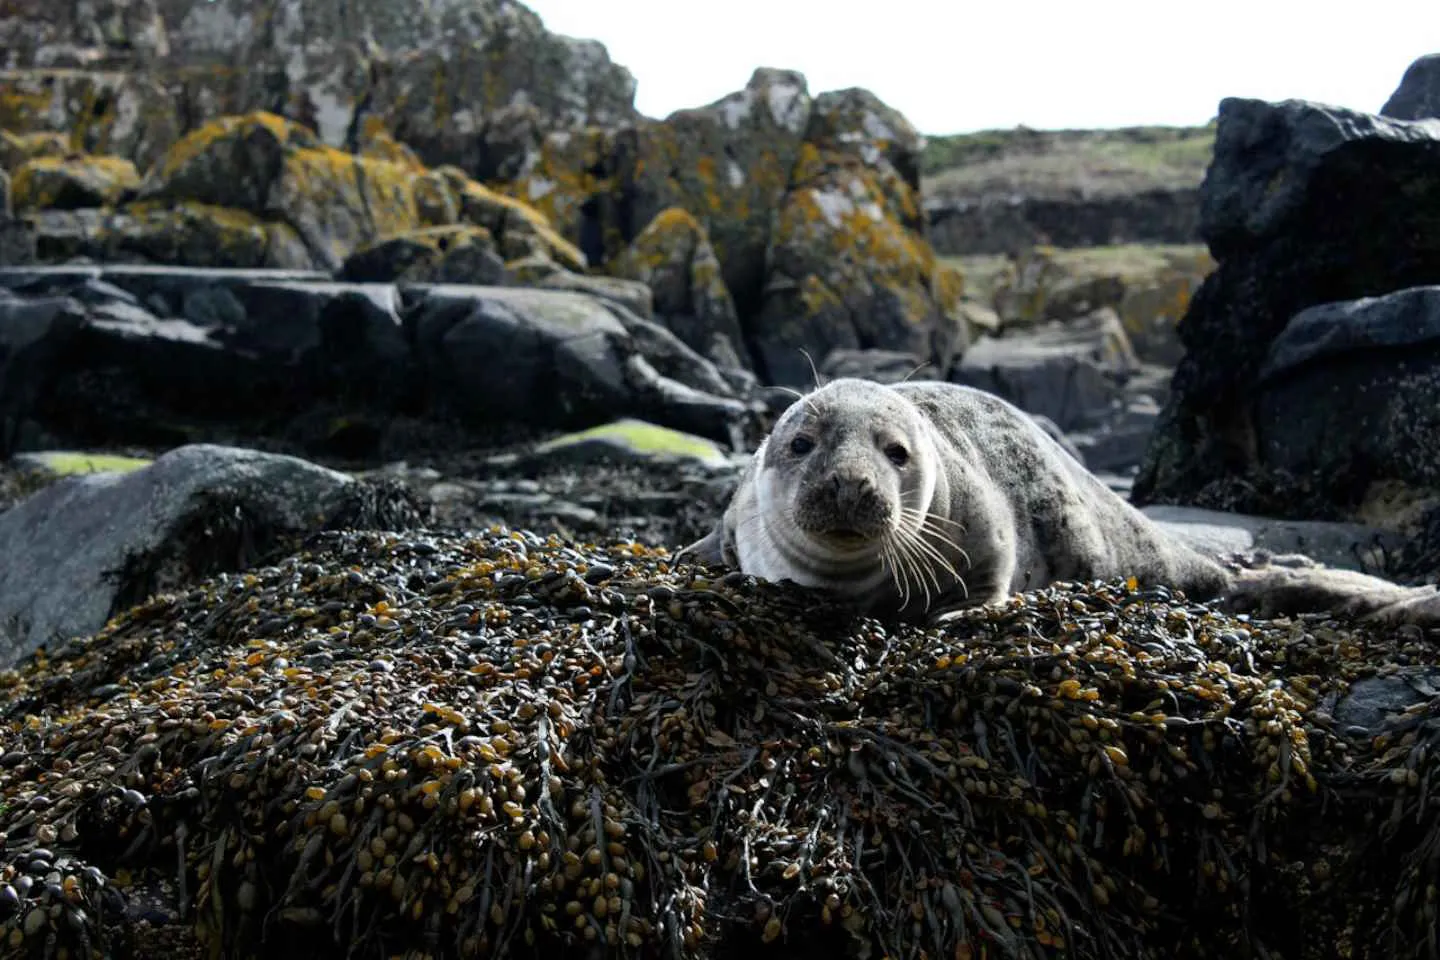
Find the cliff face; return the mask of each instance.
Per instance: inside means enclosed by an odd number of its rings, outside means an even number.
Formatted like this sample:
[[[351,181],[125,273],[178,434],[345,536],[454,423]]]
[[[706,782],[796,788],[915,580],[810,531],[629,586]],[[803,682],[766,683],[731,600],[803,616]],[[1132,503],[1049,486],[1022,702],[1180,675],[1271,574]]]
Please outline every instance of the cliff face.
[[[941,255],[1008,253],[1035,245],[1082,247],[1134,243],[1190,244],[1199,240],[1198,190],[1213,147],[1214,129],[1145,127],[1106,131],[1033,131],[1026,128],[929,139],[923,159],[925,209],[933,244]]]

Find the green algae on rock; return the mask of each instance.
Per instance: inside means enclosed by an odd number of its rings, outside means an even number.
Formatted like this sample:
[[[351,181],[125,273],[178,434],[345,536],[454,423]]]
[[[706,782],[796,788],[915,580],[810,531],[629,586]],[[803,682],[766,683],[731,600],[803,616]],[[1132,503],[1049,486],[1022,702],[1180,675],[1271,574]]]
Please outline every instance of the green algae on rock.
[[[627,418],[548,440],[537,446],[535,453],[551,457],[563,451],[573,452],[577,456],[588,457],[592,451],[611,452],[620,459],[640,458],[646,460],[670,458],[690,459],[709,466],[724,466],[729,458],[718,445],[707,439],[631,418]]]
[[[433,957],[733,956],[743,949],[788,956],[1238,957],[1426,956],[1423,935],[1400,949],[1373,929],[1418,930],[1430,868],[1364,825],[1418,809],[1437,767],[1408,734],[1393,740],[1332,730],[1322,705],[1380,662],[1435,659],[1422,643],[1346,632],[1322,620],[1271,623],[1230,619],[1160,589],[1139,594],[1119,584],[1061,584],[970,613],[943,634],[856,619],[804,592],[731,574],[716,580],[629,541],[589,546],[497,528],[477,535],[328,533],[280,563],[149,600],[101,630],[0,676],[8,705],[0,779],[6,941],[17,955],[42,956],[47,941],[75,950],[114,941],[125,927],[100,906],[115,877],[171,876],[174,915],[222,957],[340,957],[358,951]],[[1399,842],[1423,841],[1433,826],[1399,831]]]

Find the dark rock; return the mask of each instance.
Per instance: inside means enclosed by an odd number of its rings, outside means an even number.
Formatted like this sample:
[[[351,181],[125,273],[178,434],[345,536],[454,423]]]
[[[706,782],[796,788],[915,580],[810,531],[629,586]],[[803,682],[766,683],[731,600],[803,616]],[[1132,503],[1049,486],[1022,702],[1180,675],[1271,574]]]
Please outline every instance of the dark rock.
[[[36,404],[49,379],[54,376],[56,362],[78,334],[86,319],[83,305],[73,298],[62,296],[33,299],[20,298],[0,286],[0,457],[9,456],[17,447],[22,425],[33,413]]]
[[[1051,324],[1018,335],[979,339],[950,372],[949,380],[1000,395],[1029,413],[1047,416],[1067,432],[1098,424],[1121,397],[1120,378],[1139,367],[1114,311],[1104,311],[1070,324]]]
[[[338,272],[339,279],[355,282],[387,283],[398,282],[503,285],[509,276],[489,231],[481,227],[458,224],[430,228],[389,237],[349,255]]]
[[[1319,521],[1294,521],[1191,507],[1168,505],[1150,505],[1141,509],[1145,515],[1201,552],[1220,557],[1236,554],[1254,554],[1262,551],[1274,555],[1300,554],[1329,566],[1372,573],[1384,566],[1388,557],[1403,548],[1407,538],[1401,535],[1361,524]]]
[[[1336,490],[1338,502],[1377,517],[1378,505],[1364,504],[1381,487],[1392,506],[1408,514],[1440,502],[1440,368],[1440,286],[1409,289],[1381,297],[1314,306],[1298,313],[1272,343],[1256,382],[1253,415],[1256,459],[1263,465],[1296,474],[1336,478],[1358,502]]]
[[[204,444],[175,449],[145,468],[127,473],[101,473],[68,478],[49,486],[0,515],[0,664],[8,666],[35,648],[94,632],[112,615],[158,590],[167,590],[222,571],[244,569],[283,537],[318,528],[353,478],[294,458]]]
[[[1178,331],[1187,352],[1175,372],[1170,399],[1155,432],[1134,489],[1136,502],[1183,502],[1220,506],[1204,492],[1238,476],[1258,490],[1266,468],[1254,451],[1260,373],[1275,339],[1298,312],[1317,304],[1356,299],[1440,281],[1440,232],[1433,228],[1440,215],[1440,125],[1397,121],[1298,101],[1274,104],[1229,98],[1221,106],[1215,156],[1203,187],[1202,230],[1219,265],[1194,296]],[[1335,503],[1362,495],[1350,477],[1318,477],[1322,498]],[[1224,507],[1269,514],[1273,505],[1246,501],[1243,496]],[[1300,502],[1280,491],[1280,501]]]
[[[845,377],[865,379],[883,383],[896,383],[911,379],[935,379],[940,373],[932,362],[923,361],[914,354],[899,351],[835,349],[825,356],[819,366],[819,375],[823,381]]]
[[[662,376],[638,354],[629,330],[606,305],[579,293],[508,288],[426,286],[412,288],[407,316],[414,329],[414,345],[432,405],[473,424],[517,421],[548,428],[578,428],[625,416],[634,416],[729,442],[730,422],[743,416],[745,407],[736,400],[715,397]]]
[[[1362,678],[1352,683],[1345,695],[1338,698],[1330,711],[1338,730],[1354,729],[1365,736],[1375,736],[1383,732],[1409,708],[1435,700],[1440,694],[1440,668],[1429,666],[1402,666],[1390,674]]]
[[[1380,115],[1403,120],[1418,120],[1440,117],[1440,54],[1430,54],[1418,58],[1408,67],[1398,87],[1380,110]]]

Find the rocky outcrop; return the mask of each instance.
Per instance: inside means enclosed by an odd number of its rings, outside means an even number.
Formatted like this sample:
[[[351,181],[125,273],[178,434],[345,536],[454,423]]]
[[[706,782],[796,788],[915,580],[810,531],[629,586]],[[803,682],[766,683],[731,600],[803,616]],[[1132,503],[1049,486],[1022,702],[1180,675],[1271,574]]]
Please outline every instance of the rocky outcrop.
[[[1135,487],[1136,500],[1230,507],[1253,513],[1368,520],[1382,526],[1404,523],[1435,493],[1436,473],[1432,460],[1433,410],[1440,404],[1429,314],[1434,295],[1406,289],[1440,282],[1440,175],[1440,122],[1404,122],[1296,101],[1277,103],[1232,99],[1222,103],[1216,153],[1203,197],[1204,232],[1218,265],[1194,297],[1178,331],[1187,351],[1173,380],[1173,391]]]
[[[918,135],[905,119],[865,91],[847,90],[818,97],[789,189],[777,213],[767,256],[769,268],[761,311],[751,325],[751,339],[763,369],[774,382],[795,385],[807,383],[811,372],[804,351],[823,354],[828,349],[900,349],[930,357],[944,331],[964,323],[958,316],[961,283],[936,259],[924,235],[918,202]]]
[[[546,129],[594,124],[612,125],[633,119],[634,77],[610,61],[603,44],[553,35],[528,7],[505,0],[477,0],[399,7],[383,0],[129,0],[101,5],[54,5],[18,0],[0,14],[0,106],[0,126],[15,130],[80,131],[79,148],[123,155],[145,168],[184,132],[219,116],[266,110],[306,124],[329,146],[354,148],[370,123],[395,133],[431,163],[457,162],[474,171],[485,165],[486,133],[505,110],[520,103],[534,111]]]
[[[918,191],[919,137],[905,118],[864,90],[845,90],[810,98],[802,75],[761,68],[744,90],[704,107],[615,131],[594,130],[546,135],[505,190],[537,208],[594,263],[614,263],[637,236],[667,210],[680,209],[692,216],[712,243],[739,318],[745,349],[760,375],[777,382],[804,383],[809,371],[801,349],[819,357],[833,347],[914,350],[947,358],[961,349],[969,335],[959,304],[962,287],[959,276],[939,265],[926,241]]]
[[[302,451],[359,458],[398,456],[431,443],[501,442],[558,429],[584,428],[628,416],[741,445],[750,417],[743,381],[728,377],[665,330],[614,301],[572,291],[496,287],[332,282],[325,274],[110,266],[0,270],[0,285],[15,292],[0,301],[0,362],[8,357],[0,409],[12,447],[170,446],[188,442],[271,442]]]
[[[1398,87],[1380,110],[1381,115],[1402,120],[1417,120],[1440,117],[1440,54],[1430,54],[1416,59],[1407,69]]]

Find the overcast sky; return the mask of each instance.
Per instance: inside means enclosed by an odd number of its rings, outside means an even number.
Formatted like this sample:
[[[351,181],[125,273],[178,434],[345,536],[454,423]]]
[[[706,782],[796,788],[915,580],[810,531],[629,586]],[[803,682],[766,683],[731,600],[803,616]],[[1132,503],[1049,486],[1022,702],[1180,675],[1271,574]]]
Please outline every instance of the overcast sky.
[[[851,86],[867,87],[902,112],[924,133],[936,134],[1023,125],[1042,128],[1205,123],[1227,94],[1276,100],[1294,97],[1377,112],[1414,57],[1440,50],[1440,0],[1356,0],[1331,4],[1285,0],[1214,0],[1171,5],[1147,0],[601,0],[524,0],[557,33],[600,40],[638,78],[637,107],[647,116],[662,117],[677,109],[704,105],[743,85],[756,65],[796,68],[806,75],[811,93]]]

